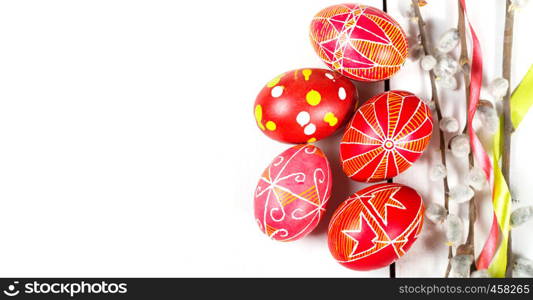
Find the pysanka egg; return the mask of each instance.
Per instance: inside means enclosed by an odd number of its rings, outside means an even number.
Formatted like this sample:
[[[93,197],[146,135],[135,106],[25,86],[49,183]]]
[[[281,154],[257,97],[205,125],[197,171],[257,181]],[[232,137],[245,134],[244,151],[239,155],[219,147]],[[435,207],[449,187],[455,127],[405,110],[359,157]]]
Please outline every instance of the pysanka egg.
[[[420,99],[412,93],[404,91],[389,91],[374,96],[358,109],[347,127],[340,144],[340,154],[343,171],[354,180],[365,182],[374,182],[394,177],[407,169],[418,159],[429,144],[433,128],[433,123],[430,108]]]
[[[311,232],[317,225],[325,212],[325,208],[331,193],[332,179],[329,163],[323,152],[316,146],[309,144],[302,144],[291,147],[276,157],[264,171],[257,185],[254,196],[254,205],[255,217],[260,229],[272,239],[280,241],[291,241],[299,239]]]
[[[417,238],[423,225],[424,207],[422,199],[414,189],[400,184],[385,183],[371,186],[355,193],[339,206],[333,215],[328,228],[328,243],[331,254],[338,262],[348,268],[361,271],[377,269],[389,265],[406,253]]]
[[[377,81],[387,79],[397,72],[408,56],[408,43],[404,32],[398,23],[383,11],[369,6],[354,4],[341,4],[331,6],[322,10],[313,18],[310,28],[310,36],[314,49],[328,67],[350,78],[361,81]]]
[[[317,141],[332,134],[353,115],[357,104],[357,90],[349,79],[329,70],[321,69],[298,69],[281,74],[270,81],[266,85],[257,96],[254,108],[257,126],[268,136],[279,141],[289,143],[304,143]]]

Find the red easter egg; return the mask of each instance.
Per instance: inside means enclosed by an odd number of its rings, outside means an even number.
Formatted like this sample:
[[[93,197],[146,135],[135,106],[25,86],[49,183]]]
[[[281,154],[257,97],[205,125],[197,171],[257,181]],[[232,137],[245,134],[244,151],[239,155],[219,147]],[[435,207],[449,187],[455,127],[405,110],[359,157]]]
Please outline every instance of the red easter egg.
[[[258,127],[270,138],[287,143],[304,143],[317,141],[332,134],[352,116],[357,104],[357,90],[349,79],[331,71],[323,69],[298,69],[283,73],[269,82],[259,93],[255,102],[255,116]]]
[[[424,205],[422,199],[414,189],[404,185],[392,183],[384,183],[368,187],[355,193],[339,206],[332,217],[328,230],[328,243],[331,254],[341,264],[351,269],[361,271],[377,269],[387,266],[405,254],[417,238],[422,228],[424,215]]]
[[[256,220],[261,230],[272,239],[280,241],[291,241],[299,239],[311,232],[316,227],[324,213],[326,205],[331,193],[332,179],[329,163],[323,152],[318,147],[308,144],[304,144],[291,147],[276,157],[264,171],[256,187],[254,198],[254,208]]]
[[[398,23],[386,13],[376,8],[364,5],[354,4],[342,4],[330,6],[322,10],[313,18],[310,28],[310,36],[314,49],[328,67],[350,78],[361,81],[377,81],[389,78],[397,72],[408,56],[408,43],[404,32]]]
[[[429,144],[433,128],[433,123],[430,108],[420,99],[412,93],[404,91],[388,91],[375,96],[370,99],[356,111],[345,132],[340,143],[340,155],[344,172],[354,180],[366,182],[374,182],[394,177],[407,169],[418,159]]]

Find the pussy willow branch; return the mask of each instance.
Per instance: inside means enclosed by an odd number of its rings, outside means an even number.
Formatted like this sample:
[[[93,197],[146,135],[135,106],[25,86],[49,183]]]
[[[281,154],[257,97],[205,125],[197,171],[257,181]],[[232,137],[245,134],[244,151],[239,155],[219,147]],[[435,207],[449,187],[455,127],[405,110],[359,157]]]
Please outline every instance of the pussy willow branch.
[[[425,28],[425,23],[421,15],[418,0],[412,0],[412,5],[415,12],[418,24],[422,46],[425,55],[432,55],[429,45],[427,34]],[[432,69],[429,74],[431,84],[432,100],[435,104],[435,108],[437,117],[438,124],[443,119],[436,84],[436,76]],[[444,134],[439,125],[439,130],[439,145],[442,165],[446,168],[446,144]],[[449,212],[449,186],[447,177],[444,177],[443,181],[444,189],[444,206]],[[453,256],[452,246],[449,246],[448,253],[448,264],[445,275],[447,278],[451,268],[450,260]]]
[[[503,99],[503,135],[502,158],[502,173],[508,186],[510,186],[510,166],[511,144],[511,136],[514,130],[511,118],[510,87]],[[514,14],[514,9],[510,9],[511,4],[511,0],[506,0],[506,6],[505,25],[503,47],[503,57],[502,74],[504,79],[511,83],[511,63],[513,36]],[[512,277],[512,246],[511,233],[509,232],[508,242],[507,263],[506,277]]]
[[[468,53],[466,35],[465,17],[460,0],[457,1],[458,7],[458,30],[460,38],[460,64],[462,68],[466,102],[466,119],[468,123],[470,100],[470,77],[469,79],[470,71],[470,65],[468,57]],[[469,200],[468,217],[469,221],[467,238],[463,248],[466,254],[474,255],[474,236],[476,217],[477,219],[476,209],[475,196]],[[474,167],[474,160],[472,150],[469,154],[469,171]],[[468,125],[464,126],[463,134],[469,135]],[[472,263],[472,269],[475,265],[475,262]]]

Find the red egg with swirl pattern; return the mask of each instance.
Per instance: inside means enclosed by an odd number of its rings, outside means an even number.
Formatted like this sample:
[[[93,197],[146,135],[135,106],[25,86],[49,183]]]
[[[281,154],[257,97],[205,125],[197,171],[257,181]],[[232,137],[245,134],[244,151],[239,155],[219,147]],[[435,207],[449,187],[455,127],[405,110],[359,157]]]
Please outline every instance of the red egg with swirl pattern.
[[[379,81],[389,78],[397,72],[405,61],[408,55],[408,43],[404,31],[394,19],[386,13],[376,8],[364,5],[354,4],[341,4],[328,7],[320,11],[313,19],[310,26],[310,36],[312,44],[316,52],[329,68],[355,80],[364,81]]]
[[[430,108],[419,98],[410,92],[396,90],[384,92],[373,97],[358,109],[347,127],[340,144],[340,156],[343,170],[347,176],[357,181],[368,182],[375,182],[394,177],[406,170],[420,157],[429,144],[433,128],[433,122]]]
[[[283,73],[267,83],[257,96],[254,107],[256,123],[260,130],[269,137],[280,142],[291,143],[310,143],[324,138],[332,134],[350,119],[357,106],[357,90],[349,79],[329,70],[323,69],[298,69]]]
[[[389,265],[405,254],[416,240],[423,226],[424,206],[421,196],[413,189],[404,185],[393,183],[384,183],[368,187],[355,193],[339,206],[333,215],[328,228],[328,245],[333,258],[344,266],[353,270],[364,271],[378,269]]]
[[[255,217],[260,229],[270,238],[279,241],[292,241],[302,238],[315,229],[324,214],[326,205],[331,195],[332,178],[329,163],[323,152],[316,146],[309,144],[299,144],[288,149],[276,157],[264,171],[257,185],[254,196],[254,209]]]

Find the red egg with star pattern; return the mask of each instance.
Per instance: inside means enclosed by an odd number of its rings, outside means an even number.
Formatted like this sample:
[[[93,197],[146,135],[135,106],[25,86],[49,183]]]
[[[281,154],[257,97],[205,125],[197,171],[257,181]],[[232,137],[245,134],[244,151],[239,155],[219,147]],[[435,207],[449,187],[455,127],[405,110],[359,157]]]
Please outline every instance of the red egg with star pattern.
[[[339,206],[332,216],[328,229],[328,247],[335,260],[345,267],[359,271],[366,271],[386,267],[404,255],[416,240],[422,229],[425,209],[422,198],[414,189],[404,185],[393,183],[386,183],[370,186],[355,193]]]
[[[394,90],[379,94],[371,98],[357,110],[347,127],[340,144],[340,157],[344,173],[353,180],[365,182],[374,182],[392,178],[408,169],[422,154],[429,144],[433,128],[433,122],[430,108],[419,98],[410,92]]]
[[[405,61],[408,55],[408,43],[404,31],[394,19],[382,10],[370,6],[355,4],[340,4],[328,7],[320,11],[313,19],[310,26],[310,38],[315,51],[329,68],[355,80],[369,82],[388,79],[398,71]]]
[[[332,178],[329,162],[323,152],[317,147],[311,144],[302,144],[291,147],[277,156],[264,171],[256,187],[254,195],[254,210],[256,222],[263,233],[274,240],[287,242],[301,239],[315,229],[325,212],[326,206],[331,194]]]
[[[256,99],[254,108],[256,123],[260,130],[269,137],[280,142],[291,143],[310,143],[322,139],[331,135],[351,118],[356,108],[358,100],[357,89],[349,79],[329,70],[328,69],[299,69],[286,72],[274,78],[261,90]]]

